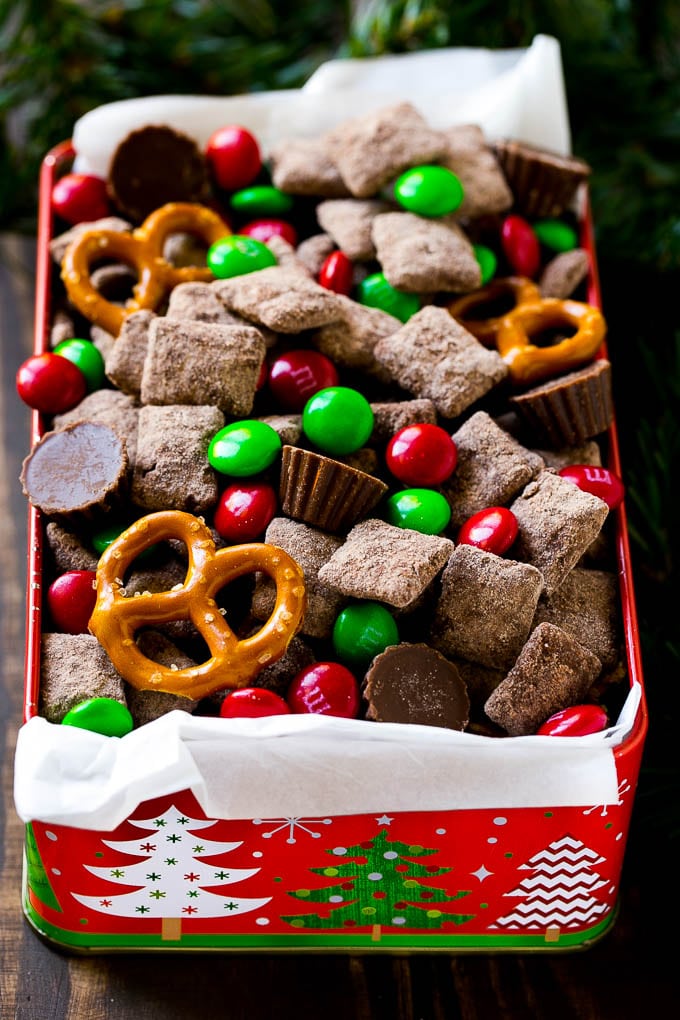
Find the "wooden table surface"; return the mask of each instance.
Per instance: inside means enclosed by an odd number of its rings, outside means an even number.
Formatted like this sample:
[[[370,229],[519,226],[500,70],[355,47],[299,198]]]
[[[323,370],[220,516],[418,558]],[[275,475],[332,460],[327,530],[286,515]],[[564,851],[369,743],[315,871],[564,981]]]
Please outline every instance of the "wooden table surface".
[[[322,1018],[326,1020],[496,1020],[542,1019],[623,1020],[647,1015],[653,1020],[680,1014],[680,995],[675,970],[673,902],[677,905],[678,866],[660,844],[658,831],[642,824],[638,802],[655,778],[643,770],[624,867],[618,921],[607,935],[587,951],[508,954],[389,956],[305,955],[293,952],[261,955],[145,953],[87,957],[63,954],[42,941],[23,918],[20,897],[23,826],[15,813],[12,794],[14,746],[21,719],[24,649],[24,602],[26,559],[26,505],[18,479],[22,460],[28,451],[29,413],[15,394],[17,366],[32,352],[34,249],[31,239],[0,235],[0,450],[3,454],[0,475],[0,596],[1,673],[0,696],[2,769],[0,911],[0,1020],[91,1020],[203,1018]]]

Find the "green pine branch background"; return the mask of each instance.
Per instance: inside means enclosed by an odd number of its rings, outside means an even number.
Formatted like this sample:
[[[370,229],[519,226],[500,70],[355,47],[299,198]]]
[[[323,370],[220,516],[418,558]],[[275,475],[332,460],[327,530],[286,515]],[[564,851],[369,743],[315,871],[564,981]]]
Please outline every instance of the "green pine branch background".
[[[680,838],[679,773],[673,733],[680,724],[680,630],[676,620],[678,531],[674,491],[679,472],[680,412],[680,7],[675,0],[472,0],[461,2],[359,0],[353,3],[328,0],[221,0],[0,0],[0,230],[35,232],[38,170],[41,158],[52,145],[69,137],[74,121],[92,107],[119,99],[164,92],[219,95],[299,86],[326,59],[462,45],[501,48],[527,46],[538,32],[556,36],[560,41],[575,152],[592,165],[591,191],[600,273],[614,381],[650,721],[637,807],[644,824],[638,830],[659,826],[671,837]]]

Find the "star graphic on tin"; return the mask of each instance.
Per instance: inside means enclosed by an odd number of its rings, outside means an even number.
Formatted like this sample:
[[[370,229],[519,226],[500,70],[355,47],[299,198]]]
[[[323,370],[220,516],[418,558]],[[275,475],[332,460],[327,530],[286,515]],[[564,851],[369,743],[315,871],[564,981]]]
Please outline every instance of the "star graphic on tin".
[[[488,870],[483,864],[477,870],[471,873],[473,875],[479,879],[480,883],[484,881],[488,877],[494,874],[493,872]]]
[[[382,825],[389,826],[393,820],[393,818],[386,815],[382,815],[376,819],[378,825]]]

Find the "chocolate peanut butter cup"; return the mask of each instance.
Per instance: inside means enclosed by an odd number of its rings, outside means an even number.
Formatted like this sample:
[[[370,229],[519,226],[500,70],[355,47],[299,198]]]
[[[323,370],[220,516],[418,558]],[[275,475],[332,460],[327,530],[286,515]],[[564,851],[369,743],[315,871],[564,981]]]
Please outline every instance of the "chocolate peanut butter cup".
[[[463,731],[467,725],[469,718],[470,702],[466,686],[456,666],[433,648],[423,643],[403,643],[389,647],[374,659],[365,677],[364,696],[368,703],[367,718],[380,722],[391,722],[438,726]]]
[[[387,485],[379,479],[344,463],[298,447],[283,445],[280,484],[280,495],[283,513],[293,518],[327,531],[337,532],[349,529],[357,522],[368,516],[388,489]]]
[[[538,439],[556,448],[577,445],[606,431],[613,421],[614,411],[610,362],[605,359],[598,359],[586,367],[551,380],[510,398],[510,402]]]
[[[562,155],[514,140],[504,140],[494,143],[494,150],[513,193],[518,210],[526,216],[536,218],[559,216],[571,203],[581,183],[587,180],[591,172],[590,166],[583,160],[567,155]]]

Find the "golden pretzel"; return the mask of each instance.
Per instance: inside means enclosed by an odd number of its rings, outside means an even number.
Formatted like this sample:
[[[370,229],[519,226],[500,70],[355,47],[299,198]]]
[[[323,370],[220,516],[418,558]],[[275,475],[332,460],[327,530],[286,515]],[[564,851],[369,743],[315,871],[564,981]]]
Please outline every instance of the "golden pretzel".
[[[496,340],[496,334],[503,315],[490,316],[486,318],[475,317],[475,312],[481,312],[485,305],[489,305],[503,298],[510,297],[513,302],[513,308],[525,303],[540,300],[541,296],[538,285],[528,277],[510,276],[493,280],[486,286],[461,296],[447,306],[451,315],[481,342],[489,347],[493,347]]]
[[[210,282],[214,277],[210,269],[204,266],[175,267],[163,257],[163,247],[168,236],[174,233],[190,233],[210,245],[231,232],[227,224],[212,210],[202,205],[189,203],[169,203],[152,212],[140,226],[131,232],[91,228],[83,232],[67,249],[62,262],[62,277],[71,303],[90,321],[99,325],[116,337],[126,317],[142,309],[155,310],[173,287],[180,283],[195,281]],[[106,300],[91,283],[92,264],[103,259],[118,259],[136,271],[137,279],[132,296],[124,307]]]
[[[166,510],[140,518],[107,547],[99,561],[96,574],[97,598],[89,626],[122,677],[136,688],[162,691],[198,700],[219,689],[245,687],[262,669],[281,658],[298,628],[307,604],[302,568],[282,549],[263,543],[244,544],[217,550],[210,531],[203,521],[187,512]],[[276,601],[271,615],[259,631],[243,640],[237,638],[221,613],[214,596],[229,582],[252,571],[264,571],[276,584]],[[152,544],[168,539],[179,539],[185,543],[189,560],[185,582],[169,591],[125,597],[123,580],[132,560]],[[166,668],[143,655],[135,641],[135,634],[141,627],[152,627],[175,620],[190,620],[205,639],[212,657],[201,664],[183,669]]]
[[[511,378],[515,383],[524,384],[552,377],[579,367],[591,360],[598,351],[606,332],[606,321],[599,309],[594,306],[576,301],[546,298],[536,302],[522,304],[503,317],[497,331],[496,344],[498,351],[508,366]],[[536,346],[531,339],[543,331],[564,326],[576,329],[575,333],[550,346]]]

